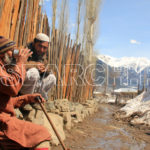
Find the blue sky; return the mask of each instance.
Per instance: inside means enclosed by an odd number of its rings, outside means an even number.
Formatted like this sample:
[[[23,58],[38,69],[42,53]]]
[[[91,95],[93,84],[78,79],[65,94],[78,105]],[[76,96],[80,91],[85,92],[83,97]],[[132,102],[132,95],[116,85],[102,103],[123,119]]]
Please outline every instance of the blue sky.
[[[150,58],[150,0],[104,0],[103,3],[101,12],[100,17],[100,35],[95,47],[100,53],[105,54],[116,57],[122,57],[127,56],[132,57],[146,57]]]
[[[100,17],[99,31],[99,35],[95,44],[94,49],[95,49],[97,53],[102,54],[108,55],[119,58],[127,56],[132,57],[146,57],[150,59],[150,0],[103,0],[99,17]],[[72,33],[72,38],[75,34],[75,29],[77,4],[77,0],[69,0],[69,27],[68,31]],[[47,13],[48,14],[51,14],[51,0],[45,0],[46,2],[45,1],[44,9]],[[51,22],[51,18],[50,15],[49,15],[49,19]]]

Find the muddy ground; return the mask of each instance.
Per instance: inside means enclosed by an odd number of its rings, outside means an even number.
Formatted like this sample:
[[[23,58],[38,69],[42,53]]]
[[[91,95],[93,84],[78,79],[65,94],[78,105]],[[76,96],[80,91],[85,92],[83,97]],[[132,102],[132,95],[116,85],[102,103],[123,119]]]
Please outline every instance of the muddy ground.
[[[75,126],[69,131],[65,131],[66,133],[66,139],[65,143],[66,147],[68,147],[72,150],[150,150],[150,131],[148,131],[140,130],[125,123],[116,121],[113,117],[112,115],[115,111],[119,109],[119,107],[111,105],[105,104],[101,104],[99,108],[99,111],[91,116],[86,118],[82,123],[79,123]],[[52,147],[52,150],[62,150],[62,146],[58,146],[56,147]]]

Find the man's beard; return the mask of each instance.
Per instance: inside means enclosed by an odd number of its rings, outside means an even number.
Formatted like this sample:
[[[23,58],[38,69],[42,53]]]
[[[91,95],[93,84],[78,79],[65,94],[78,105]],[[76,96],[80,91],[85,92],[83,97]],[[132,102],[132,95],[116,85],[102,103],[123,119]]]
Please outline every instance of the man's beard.
[[[4,55],[4,59],[3,60],[5,64],[10,65],[15,64],[13,62],[13,58],[12,57],[8,57],[10,56],[6,53]]]

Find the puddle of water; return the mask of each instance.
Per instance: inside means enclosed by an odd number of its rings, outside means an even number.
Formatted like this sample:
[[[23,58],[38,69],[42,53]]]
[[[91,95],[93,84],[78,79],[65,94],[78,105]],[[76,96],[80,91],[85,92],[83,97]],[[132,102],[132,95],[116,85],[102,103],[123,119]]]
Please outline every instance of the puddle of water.
[[[130,147],[130,150],[145,150],[143,149],[147,146],[146,145],[143,141],[143,143],[134,145],[130,145],[131,149]]]
[[[123,128],[121,128],[117,130],[120,130],[121,133],[126,136],[131,138],[131,135]]]
[[[101,118],[96,118],[92,121],[104,124],[107,124],[108,122],[108,120]]]
[[[99,123],[101,126],[101,124],[106,125],[101,127],[104,127],[104,133],[103,135],[98,137],[99,136],[92,137],[92,141],[88,143],[88,146],[84,146],[84,149],[93,150],[142,150],[146,147],[146,143],[143,141],[140,142],[140,144],[137,140],[136,142],[134,138],[127,130],[126,132],[125,128],[116,127],[115,130],[113,127],[112,129],[111,123],[112,119],[113,119],[111,115],[112,115],[112,108],[110,107],[101,107],[102,112],[99,113],[101,113],[99,118],[96,118],[92,121]]]
[[[121,144],[120,139],[114,140],[116,141],[112,140],[107,140],[107,141],[104,139],[96,139],[98,140],[96,145],[92,144],[89,146],[88,144],[88,147],[83,147],[86,149],[92,150],[93,149],[94,150],[99,148],[100,149],[109,150],[113,150],[115,148],[115,150],[120,150],[120,148]],[[114,141],[116,145],[117,143],[117,146],[118,147],[114,147]]]
[[[99,108],[103,111],[99,113],[102,113],[102,116],[100,118],[96,118],[92,121],[99,123],[106,124],[110,123],[108,122],[112,120],[111,116],[112,112],[109,108],[105,107],[103,107]]]
[[[92,144],[85,147],[84,145],[84,149],[93,150],[99,150],[97,149],[106,150],[123,150],[121,149],[128,150],[144,150],[144,149],[146,145],[144,142],[140,143],[125,143],[120,140],[122,139],[117,138],[119,139],[114,139],[114,140],[112,139],[108,140],[100,138],[101,139],[97,139],[95,146],[94,143],[90,143]]]
[[[109,131],[111,132],[107,132],[105,136],[105,138],[111,138],[109,137],[119,136],[119,133],[117,132]]]

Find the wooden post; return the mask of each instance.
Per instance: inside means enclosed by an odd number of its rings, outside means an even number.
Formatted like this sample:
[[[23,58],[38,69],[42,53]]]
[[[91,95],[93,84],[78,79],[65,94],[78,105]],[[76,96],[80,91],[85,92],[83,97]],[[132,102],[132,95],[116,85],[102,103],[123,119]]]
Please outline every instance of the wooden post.
[[[16,25],[18,14],[19,8],[20,0],[14,0],[12,4],[13,6],[12,16],[11,23],[10,32],[10,36],[9,34],[10,39],[14,40],[14,36]]]
[[[13,7],[13,5],[9,5],[13,3],[13,0],[8,0],[10,1],[6,0],[5,1],[4,3],[3,1],[3,6],[0,19],[0,35],[2,35],[6,37],[7,38],[9,38],[10,32],[11,22]]]
[[[61,86],[62,82],[61,76],[62,62],[63,51],[64,45],[64,39],[63,35],[61,41],[60,45],[59,58],[58,56],[59,61],[58,68],[58,83],[57,87],[58,85],[57,90],[57,98],[60,98],[60,89],[62,85]],[[64,38],[66,39],[66,37]],[[67,40],[65,40],[65,41],[66,41]]]
[[[78,45],[76,49],[77,49],[76,52],[76,54],[74,62],[74,69],[73,78],[75,78],[77,82],[78,73],[77,66],[79,63],[80,47],[82,45]],[[75,92],[76,94],[75,90],[76,92],[77,83],[73,83],[72,87],[73,91],[72,89],[72,95],[71,99],[75,101]]]
[[[74,71],[73,73],[74,69],[74,65],[73,67],[74,63],[74,61],[76,53],[76,45],[75,43],[72,49],[71,63],[70,63],[72,66],[71,70],[72,69],[70,73],[70,78],[69,82],[70,82],[69,94],[68,97],[69,95],[68,99],[71,100],[72,96],[73,84],[75,83],[72,82],[73,78]]]
[[[71,83],[68,83],[69,76],[70,70],[71,56],[71,49],[72,41],[70,47],[69,44],[70,41],[68,41],[67,50],[66,48],[67,53],[66,57],[63,58],[66,58],[64,74],[63,81],[64,81],[63,84],[64,82],[63,87],[63,98],[64,98],[68,95],[66,94],[67,92],[66,91],[70,85],[69,84]],[[70,36],[69,35],[69,40],[70,40]]]
[[[4,4],[5,0],[0,0],[0,18],[1,18],[3,7],[4,9]]]
[[[17,22],[15,36],[14,37],[15,41],[19,41],[17,42],[18,44],[18,46],[22,46],[23,42],[23,38],[25,25],[25,19],[27,8],[27,0],[23,0],[25,1],[21,1],[21,5],[18,18],[19,18]],[[18,32],[19,29],[19,34]]]
[[[23,40],[23,46],[26,46],[26,43],[29,42],[28,40],[31,33],[30,34],[31,23],[32,15],[33,5],[33,1],[31,0],[29,0],[28,3],[27,7],[28,5],[28,11],[26,12],[28,12],[26,20],[25,28]]]

